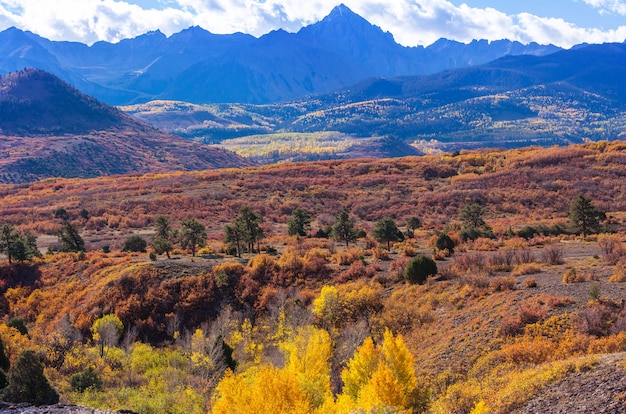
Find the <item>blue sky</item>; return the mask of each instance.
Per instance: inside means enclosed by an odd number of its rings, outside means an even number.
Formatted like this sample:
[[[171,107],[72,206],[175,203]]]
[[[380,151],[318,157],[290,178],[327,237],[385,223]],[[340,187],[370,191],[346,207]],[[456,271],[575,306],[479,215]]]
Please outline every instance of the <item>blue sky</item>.
[[[158,29],[168,36],[192,25],[198,25],[214,33],[243,32],[258,36],[279,28],[294,32],[303,26],[318,21],[342,0],[63,0],[0,0],[0,30],[13,26],[56,40],[79,41],[90,44],[99,40],[114,42]],[[626,0],[357,0],[343,0],[347,6],[371,22],[392,33],[397,42],[408,46],[427,45],[442,37],[467,42],[476,39],[496,40],[506,38],[523,42],[551,43],[564,47],[580,43],[623,42],[626,38]]]

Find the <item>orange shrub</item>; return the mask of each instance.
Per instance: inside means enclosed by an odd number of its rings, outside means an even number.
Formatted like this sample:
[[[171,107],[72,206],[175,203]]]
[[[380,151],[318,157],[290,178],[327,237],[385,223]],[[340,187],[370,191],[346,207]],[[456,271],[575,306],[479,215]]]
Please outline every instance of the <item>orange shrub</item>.
[[[567,284],[572,283],[578,283],[585,282],[587,279],[584,273],[576,271],[576,269],[574,268],[569,268],[565,273],[562,278],[562,282]]]
[[[588,352],[592,354],[602,354],[622,352],[626,351],[626,333],[620,332],[616,335],[612,335],[605,337],[598,338],[591,341],[589,345]]]
[[[360,259],[364,254],[363,250],[358,248],[353,247],[347,250],[343,250],[336,253],[332,255],[331,260],[333,262],[340,265],[350,265],[354,262]]]
[[[473,243],[473,249],[479,251],[496,251],[501,244],[496,240],[495,240],[488,238],[484,238],[480,237],[482,238],[477,238]]]
[[[519,276],[538,273],[542,270],[540,268],[537,264],[531,263],[523,263],[515,267],[511,274],[513,276]]]
[[[525,278],[523,283],[526,288],[535,288],[537,287],[537,283],[536,278],[532,277],[528,277],[530,278]]]
[[[508,291],[514,289],[517,282],[516,279],[509,277],[503,276],[501,277],[494,277],[489,281],[489,285],[492,291],[497,292]]]
[[[611,275],[608,280],[610,282],[626,282],[626,260],[620,260],[615,266],[613,270]]]
[[[376,247],[371,250],[373,258],[376,260],[382,260],[384,261],[389,260],[389,252],[385,249],[383,249],[379,247]]]
[[[531,340],[524,339],[516,343],[504,345],[500,350],[502,359],[506,362],[514,363],[517,367],[528,364],[535,365],[548,361],[553,360],[555,356],[554,352],[556,348],[555,344],[551,341],[544,338],[535,338]]]

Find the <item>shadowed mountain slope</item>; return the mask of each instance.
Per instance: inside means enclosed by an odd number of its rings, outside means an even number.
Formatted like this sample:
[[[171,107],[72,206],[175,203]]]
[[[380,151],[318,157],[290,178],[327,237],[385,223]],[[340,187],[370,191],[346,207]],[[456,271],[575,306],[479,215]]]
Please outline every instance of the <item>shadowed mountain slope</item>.
[[[0,182],[18,182],[33,181],[48,177],[93,177],[103,175],[137,172],[187,170],[244,166],[250,163],[232,153],[189,141],[160,131],[136,120],[116,109],[83,94],[54,76],[40,70],[28,69],[0,78],[0,178]]]

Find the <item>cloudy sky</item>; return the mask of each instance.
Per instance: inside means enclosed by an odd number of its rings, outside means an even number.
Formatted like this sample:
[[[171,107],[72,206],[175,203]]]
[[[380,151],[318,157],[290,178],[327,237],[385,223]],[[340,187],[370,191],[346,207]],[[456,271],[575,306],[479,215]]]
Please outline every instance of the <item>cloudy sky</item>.
[[[243,32],[258,36],[278,28],[293,32],[326,16],[342,0],[54,0],[0,0],[0,30],[15,26],[54,40],[71,40],[90,44],[99,40],[114,42],[158,29],[168,36],[195,24],[215,33]],[[344,4],[371,22],[392,33],[398,43],[409,46],[427,45],[442,37],[467,42],[476,39],[496,40],[506,38],[525,42],[551,43],[564,47],[580,43],[623,42],[626,38],[626,0],[363,0],[343,0]]]

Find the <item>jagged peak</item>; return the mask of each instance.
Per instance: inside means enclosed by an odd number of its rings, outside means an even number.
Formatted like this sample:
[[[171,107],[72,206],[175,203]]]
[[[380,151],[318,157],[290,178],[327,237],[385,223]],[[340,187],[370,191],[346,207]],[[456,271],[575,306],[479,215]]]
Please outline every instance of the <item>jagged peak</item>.
[[[333,8],[328,16],[329,17],[341,16],[348,15],[357,15],[350,8],[345,5],[345,4],[341,3]]]
[[[331,11],[321,22],[351,21],[365,22],[369,25],[371,25],[368,21],[361,16],[354,12],[343,3],[339,5],[334,7]]]

